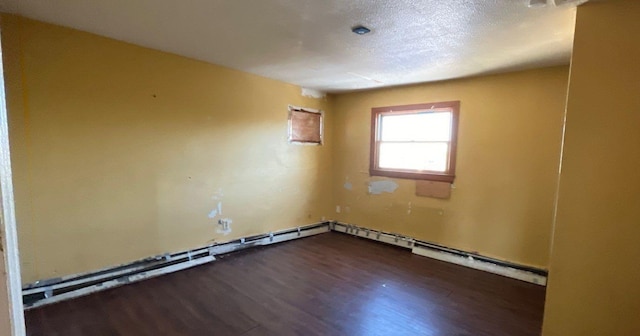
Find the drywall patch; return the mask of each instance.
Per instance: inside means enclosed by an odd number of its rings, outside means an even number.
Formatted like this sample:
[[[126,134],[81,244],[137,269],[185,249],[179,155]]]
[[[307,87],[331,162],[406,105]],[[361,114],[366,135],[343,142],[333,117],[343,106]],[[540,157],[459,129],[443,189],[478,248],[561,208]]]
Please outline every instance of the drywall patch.
[[[345,178],[345,184],[344,182],[343,186],[345,189],[350,191],[353,190],[353,185],[350,181],[349,177],[347,175]]]
[[[384,193],[393,193],[398,188],[398,184],[391,180],[382,180],[380,181],[370,181],[368,185],[368,193],[371,194],[376,195]]]
[[[323,92],[318,90],[307,88],[302,87],[301,90],[301,95],[305,97],[315,98],[318,99],[325,98],[326,94],[326,93]]]
[[[225,235],[225,236],[231,233],[231,225],[233,221],[231,219],[227,218],[223,218],[218,221],[218,225],[219,225],[216,231],[217,233]]]
[[[217,216],[221,216],[222,214],[222,201],[221,201],[224,195],[222,191],[222,188],[218,188],[218,190],[212,195],[211,199],[215,201],[218,201],[216,207],[209,212],[208,217],[208,218],[213,219]]]
[[[211,211],[208,216],[211,219],[215,218],[218,215],[222,215],[222,202],[218,202],[217,206],[218,207],[212,210]]]

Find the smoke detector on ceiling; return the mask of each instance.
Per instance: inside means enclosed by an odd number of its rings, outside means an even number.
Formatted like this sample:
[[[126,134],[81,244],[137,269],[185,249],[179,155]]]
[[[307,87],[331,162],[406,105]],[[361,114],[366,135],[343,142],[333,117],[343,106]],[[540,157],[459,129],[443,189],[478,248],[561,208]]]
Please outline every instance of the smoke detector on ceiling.
[[[364,35],[370,32],[371,30],[368,28],[361,25],[359,25],[352,28],[352,32],[359,35]]]

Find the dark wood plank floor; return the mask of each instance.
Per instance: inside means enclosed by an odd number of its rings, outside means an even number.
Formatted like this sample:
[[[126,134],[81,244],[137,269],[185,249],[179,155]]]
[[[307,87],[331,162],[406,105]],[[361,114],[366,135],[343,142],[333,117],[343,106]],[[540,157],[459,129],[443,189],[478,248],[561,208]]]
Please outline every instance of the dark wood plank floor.
[[[154,335],[241,335],[245,336],[266,335],[471,335],[512,336],[540,334],[545,292],[543,287],[414,255],[405,250],[337,233],[328,233],[304,239],[235,253],[210,264],[26,312],[28,335]]]

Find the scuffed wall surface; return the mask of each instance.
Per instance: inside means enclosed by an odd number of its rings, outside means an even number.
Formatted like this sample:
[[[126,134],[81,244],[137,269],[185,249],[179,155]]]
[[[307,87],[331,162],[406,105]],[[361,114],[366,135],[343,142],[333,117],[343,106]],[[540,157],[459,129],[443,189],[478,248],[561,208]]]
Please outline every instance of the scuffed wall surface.
[[[94,270],[162,253],[198,247],[215,240],[219,241],[317,222],[334,212],[331,197],[331,129],[326,129],[324,146],[294,146],[287,143],[287,108],[289,104],[325,110],[326,123],[331,123],[328,98],[316,99],[302,96],[300,87],[68,29],[10,16],[3,16],[3,46],[6,50],[11,140],[14,159],[16,197],[24,282]],[[229,233],[217,223],[221,218],[232,221]]]
[[[562,123],[568,77],[568,67],[556,67],[523,72],[339,95],[335,99],[333,126],[335,140],[334,153],[334,193],[336,216],[341,221],[372,228],[399,233],[448,246],[515,262],[545,268],[548,264],[553,208],[557,179]],[[368,176],[371,107],[424,103],[450,100],[461,100],[457,164],[457,176],[451,198],[447,200],[415,196],[415,181],[374,177]],[[397,188],[378,188],[380,183],[397,184]]]

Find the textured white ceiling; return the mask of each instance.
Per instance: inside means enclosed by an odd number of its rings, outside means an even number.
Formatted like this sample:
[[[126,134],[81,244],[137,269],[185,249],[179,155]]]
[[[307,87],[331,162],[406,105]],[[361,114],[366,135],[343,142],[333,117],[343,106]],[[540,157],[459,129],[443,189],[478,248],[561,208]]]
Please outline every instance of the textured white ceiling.
[[[173,0],[0,0],[0,9],[38,20],[70,27],[147,47],[237,69],[323,91],[334,92],[448,79],[474,75],[569,63],[571,53],[575,16],[575,6],[527,8],[528,0]],[[373,31],[361,37],[350,32],[351,26],[363,24]]]

